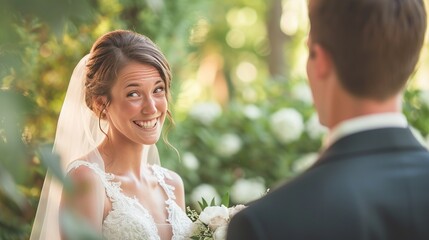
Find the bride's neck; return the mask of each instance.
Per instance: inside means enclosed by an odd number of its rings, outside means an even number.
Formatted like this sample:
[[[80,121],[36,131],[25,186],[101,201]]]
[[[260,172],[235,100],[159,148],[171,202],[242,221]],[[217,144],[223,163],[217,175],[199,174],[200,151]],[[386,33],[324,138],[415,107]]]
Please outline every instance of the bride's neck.
[[[143,145],[137,144],[127,144],[113,141],[107,137],[100,145],[98,149],[104,161],[105,166],[107,171],[118,174],[124,173],[132,171],[138,174],[142,166],[147,164],[147,154],[148,148]]]

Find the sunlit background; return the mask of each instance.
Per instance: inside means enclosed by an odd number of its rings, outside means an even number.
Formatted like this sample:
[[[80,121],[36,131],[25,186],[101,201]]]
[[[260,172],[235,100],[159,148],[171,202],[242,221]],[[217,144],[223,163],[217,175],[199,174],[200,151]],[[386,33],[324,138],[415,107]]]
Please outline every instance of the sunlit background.
[[[55,165],[56,158],[50,155],[57,119],[72,70],[77,63],[89,50],[96,37],[115,29],[130,29],[149,36],[164,52],[173,68],[173,101],[171,107],[177,127],[168,132],[168,138],[179,154],[161,141],[158,145],[163,165],[179,173],[185,183],[187,204],[193,207],[201,197],[218,200],[228,192],[233,203],[248,203],[304,170],[315,161],[326,131],[319,123],[312,104],[311,94],[307,84],[305,67],[307,52],[305,41],[309,26],[306,0],[182,0],[178,1],[156,0],[125,0],[27,1],[2,0],[0,11],[0,234],[0,239],[28,239],[46,169]],[[423,144],[429,143],[429,76],[428,41],[426,41],[418,67],[409,84],[404,99],[404,112]]]

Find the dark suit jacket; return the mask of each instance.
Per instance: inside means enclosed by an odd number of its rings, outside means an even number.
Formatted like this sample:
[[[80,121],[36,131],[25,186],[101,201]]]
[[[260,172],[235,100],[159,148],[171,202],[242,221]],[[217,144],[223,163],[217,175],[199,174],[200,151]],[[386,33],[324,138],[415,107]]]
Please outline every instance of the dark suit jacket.
[[[306,240],[322,239],[331,240],[367,240],[371,239],[384,240],[429,240],[429,152],[420,145],[409,129],[395,128],[384,128],[356,133],[340,139],[325,151],[315,165],[295,179],[273,191],[236,215],[229,224],[227,240],[279,239]]]

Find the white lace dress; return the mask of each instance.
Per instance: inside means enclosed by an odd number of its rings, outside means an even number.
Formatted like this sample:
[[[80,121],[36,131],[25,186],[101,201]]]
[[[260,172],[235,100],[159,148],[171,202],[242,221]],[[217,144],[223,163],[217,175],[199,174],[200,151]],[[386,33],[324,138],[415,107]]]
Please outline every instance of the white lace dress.
[[[104,187],[107,195],[112,204],[112,208],[108,215],[105,217],[102,228],[103,234],[103,239],[127,239],[161,240],[157,228],[153,218],[145,208],[140,204],[136,198],[131,198],[123,194],[120,186],[120,182],[113,182],[114,175],[107,173],[100,169],[96,163],[91,163],[86,161],[78,160],[71,163],[68,168],[69,171],[80,166],[85,166],[89,168],[99,176]],[[168,170],[157,165],[152,165],[151,167],[154,175],[165,192],[168,198],[165,202],[168,213],[168,217],[165,224],[171,224],[173,235],[172,240],[179,240],[188,239],[189,233],[191,229],[192,223],[183,210],[175,203],[174,187],[165,183],[165,178],[171,179]]]

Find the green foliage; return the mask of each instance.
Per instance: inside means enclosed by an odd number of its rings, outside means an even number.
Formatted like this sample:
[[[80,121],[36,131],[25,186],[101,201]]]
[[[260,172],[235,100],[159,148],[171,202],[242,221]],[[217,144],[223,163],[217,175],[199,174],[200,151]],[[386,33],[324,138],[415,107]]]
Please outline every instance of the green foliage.
[[[0,61],[0,151],[2,155],[0,161],[0,239],[28,239],[43,181],[47,167],[57,177],[64,180],[58,162],[58,158],[50,153],[58,116],[73,68],[80,59],[88,53],[92,44],[101,34],[114,29],[130,29],[138,31],[151,37],[163,50],[171,61],[176,73],[180,68],[179,62],[192,50],[188,42],[188,33],[192,27],[199,12],[204,12],[210,1],[168,1],[98,0],[94,1],[82,0],[72,1],[60,1],[44,0],[35,2],[31,1],[5,1],[0,10]],[[66,224],[73,226],[73,218],[68,218]],[[192,10],[195,14],[188,14],[187,10]]]
[[[429,112],[429,92],[417,89],[409,88],[405,93],[403,104],[403,111],[407,118],[411,126],[412,126],[420,132],[422,136],[429,136],[429,126],[428,122]]]
[[[76,215],[71,211],[62,211],[61,224],[62,228],[67,239],[74,240],[83,240],[81,239],[90,240],[99,240],[103,239],[96,233],[94,231],[87,223],[87,222]]]
[[[228,207],[230,206],[230,197],[228,191],[227,193],[223,195],[221,202],[221,205],[225,205],[223,206]]]
[[[211,206],[217,206],[215,198],[211,198],[210,205],[205,198],[202,198],[201,201],[198,201],[198,204],[201,210],[204,210],[206,207]],[[229,197],[229,193],[227,193],[223,195],[220,205],[222,205],[228,208],[229,206],[229,201],[230,201]]]

